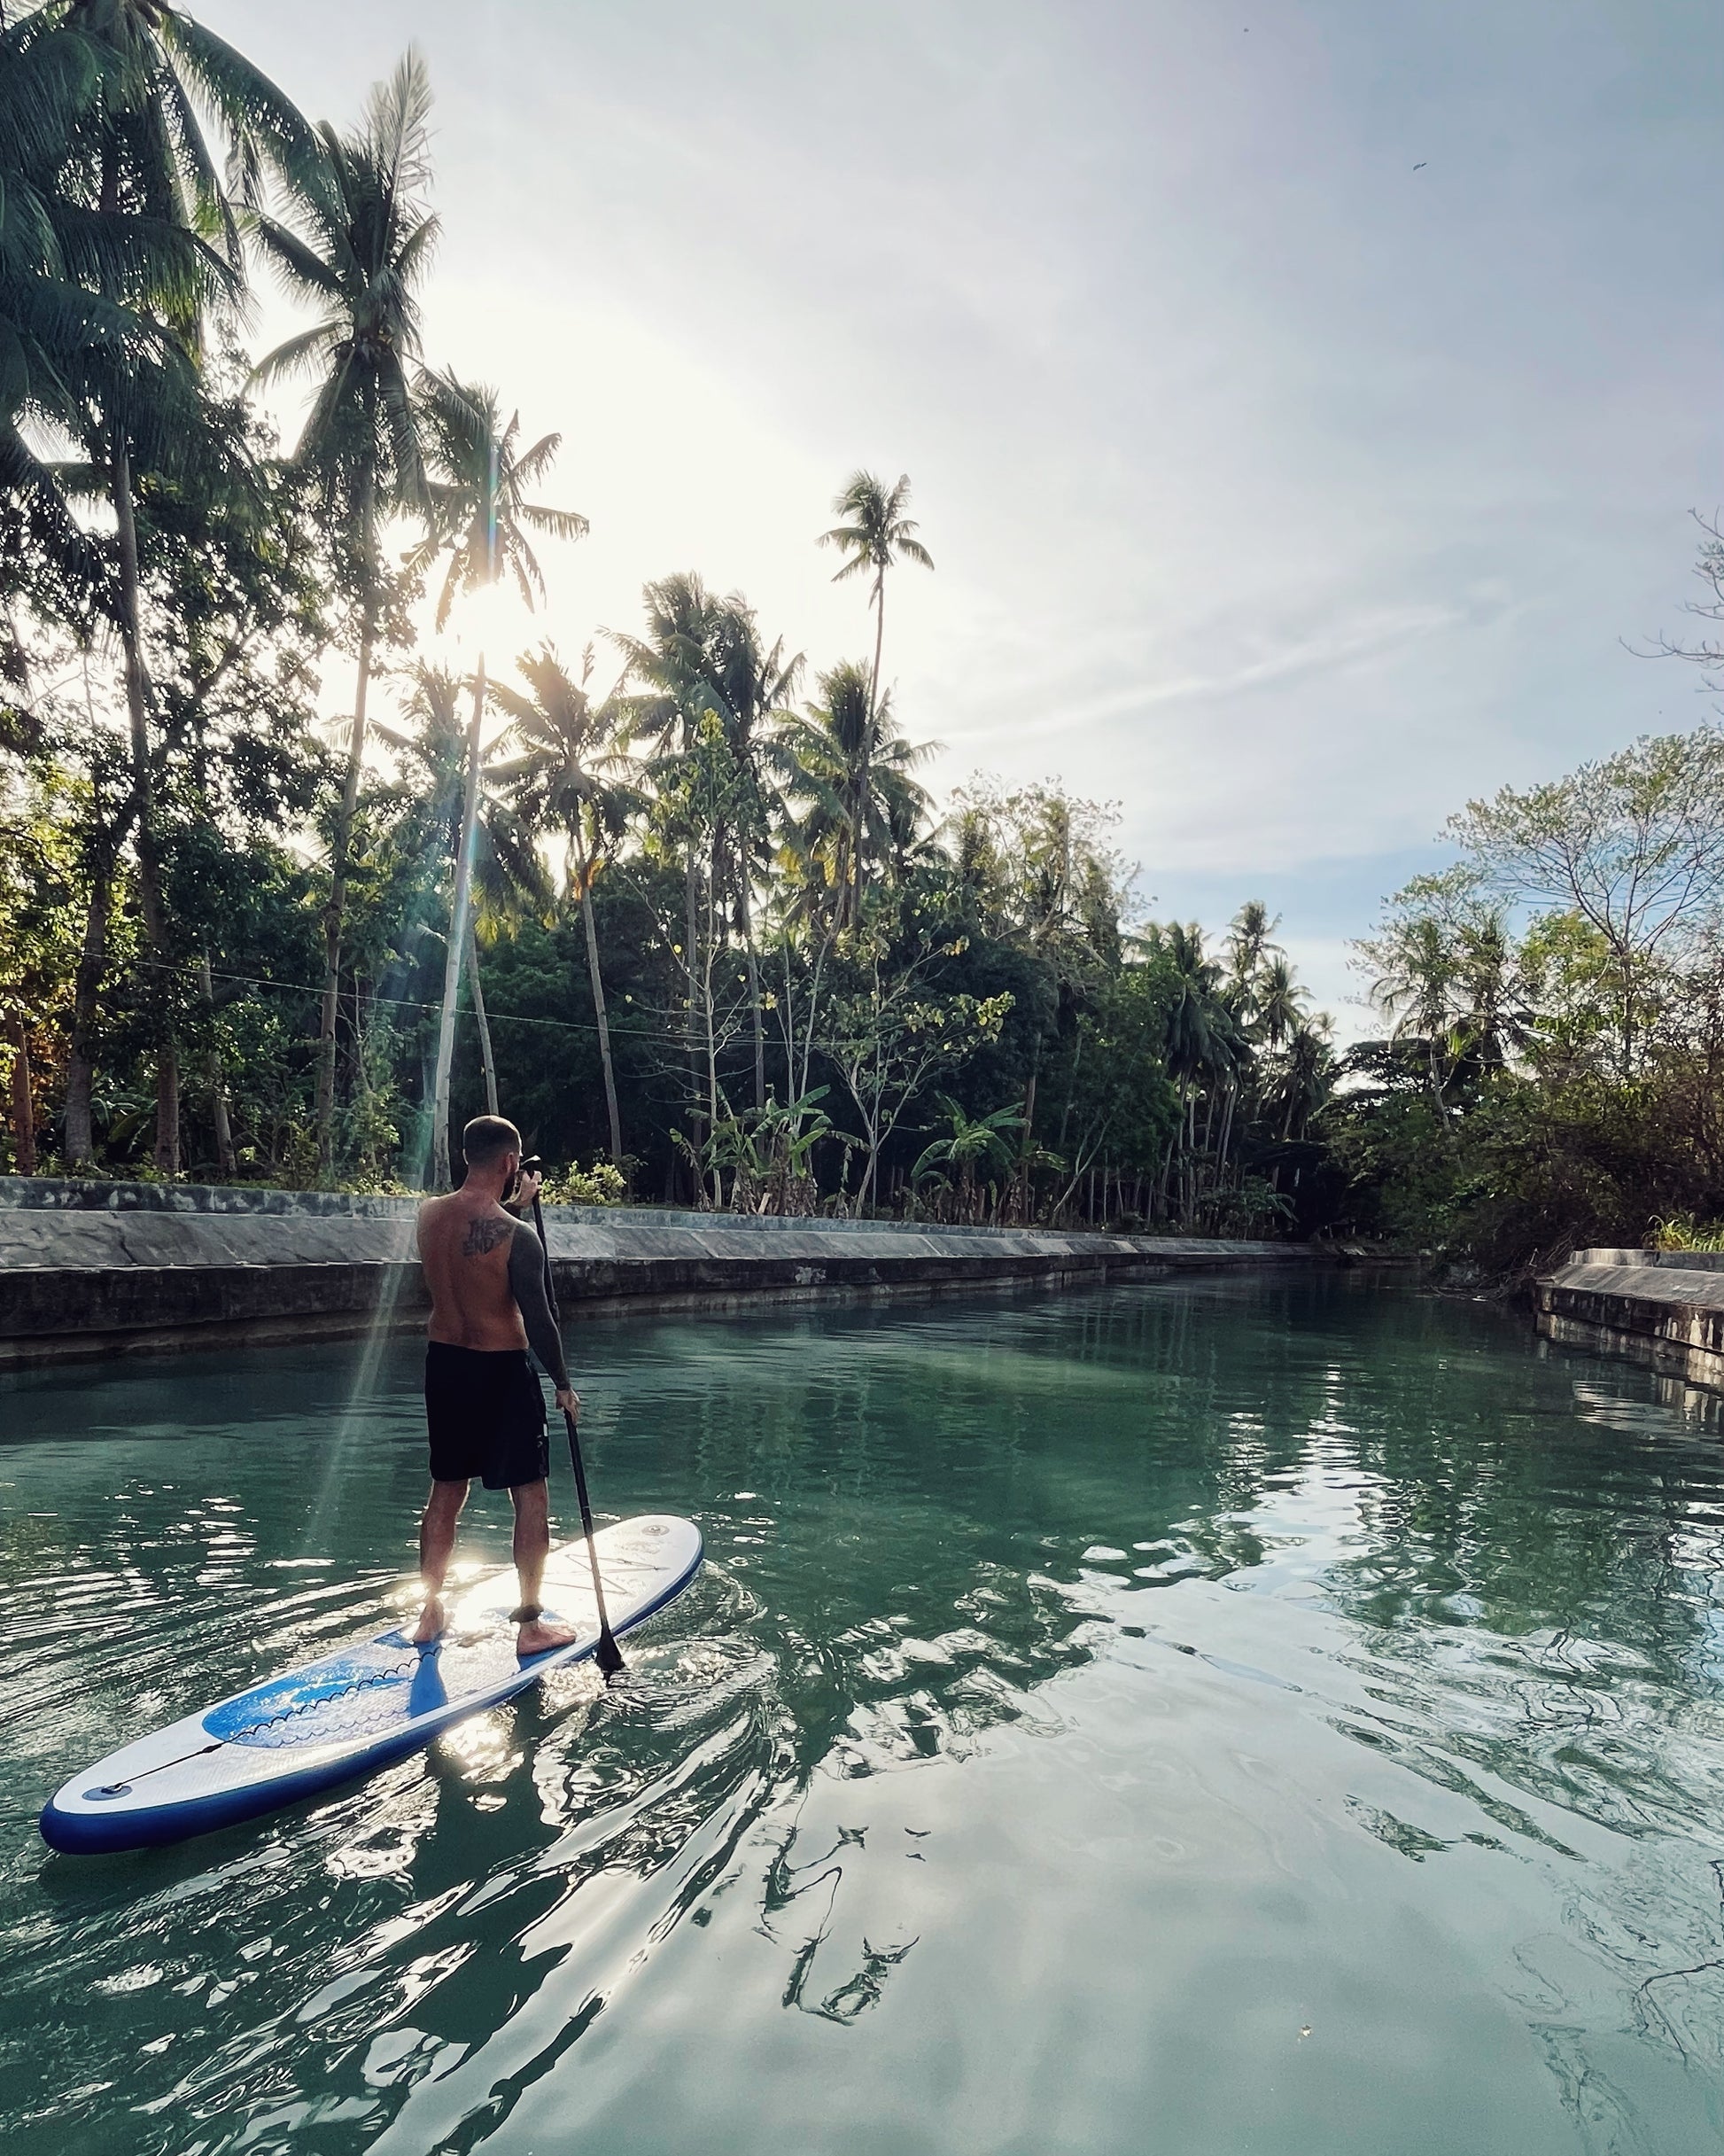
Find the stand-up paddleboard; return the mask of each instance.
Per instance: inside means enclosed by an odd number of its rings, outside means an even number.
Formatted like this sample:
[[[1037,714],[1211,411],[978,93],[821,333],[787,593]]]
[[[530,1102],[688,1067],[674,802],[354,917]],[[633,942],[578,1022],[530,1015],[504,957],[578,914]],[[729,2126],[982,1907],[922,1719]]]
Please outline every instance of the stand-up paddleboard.
[[[503,1703],[553,1671],[592,1656],[600,1634],[586,1543],[580,1537],[556,1546],[548,1559],[543,1589],[545,1611],[578,1631],[575,1641],[523,1662],[509,1615],[518,1591],[512,1566],[486,1575],[455,1602],[446,1633],[436,1646],[416,1649],[402,1629],[364,1641],[268,1681],[126,1745],[65,1784],[40,1814],[41,1834],[57,1850],[91,1854],[166,1844],[261,1815],[376,1770],[419,1748],[462,1718]],[[703,1538],[692,1522],[649,1514],[603,1528],[594,1537],[610,1625],[620,1635],[660,1610],[688,1584],[703,1561]]]

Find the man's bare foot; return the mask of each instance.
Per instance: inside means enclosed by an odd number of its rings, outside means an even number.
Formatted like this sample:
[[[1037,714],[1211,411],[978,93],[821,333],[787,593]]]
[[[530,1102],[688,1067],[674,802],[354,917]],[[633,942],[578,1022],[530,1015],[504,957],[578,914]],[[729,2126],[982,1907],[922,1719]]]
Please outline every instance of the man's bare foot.
[[[446,1627],[446,1614],[440,1598],[431,1597],[425,1604],[417,1625],[411,1636],[411,1643],[416,1646],[429,1645],[439,1638]]]
[[[517,1657],[525,1659],[572,1642],[579,1636],[574,1629],[555,1621],[540,1617],[521,1623],[517,1632]]]

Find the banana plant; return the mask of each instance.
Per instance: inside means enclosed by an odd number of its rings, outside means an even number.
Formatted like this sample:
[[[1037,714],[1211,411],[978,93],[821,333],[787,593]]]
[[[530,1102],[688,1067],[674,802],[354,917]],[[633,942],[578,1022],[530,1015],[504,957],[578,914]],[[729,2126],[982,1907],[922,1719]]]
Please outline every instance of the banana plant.
[[[978,1171],[991,1165],[1009,1173],[1015,1159],[1007,1134],[1023,1130],[1024,1117],[1009,1107],[973,1121],[951,1098],[941,1094],[939,1102],[951,1125],[950,1134],[932,1141],[919,1156],[912,1171],[912,1187],[919,1187],[937,1174],[956,1172],[955,1210],[958,1220],[971,1223],[978,1218]]]
[[[790,1103],[780,1105],[770,1091],[764,1108],[719,1118],[701,1152],[701,1164],[717,1179],[730,1171],[733,1210],[798,1217],[812,1216],[818,1208],[819,1190],[811,1165],[813,1148],[825,1138],[854,1147],[860,1142],[836,1130],[819,1104],[830,1089],[819,1086]]]

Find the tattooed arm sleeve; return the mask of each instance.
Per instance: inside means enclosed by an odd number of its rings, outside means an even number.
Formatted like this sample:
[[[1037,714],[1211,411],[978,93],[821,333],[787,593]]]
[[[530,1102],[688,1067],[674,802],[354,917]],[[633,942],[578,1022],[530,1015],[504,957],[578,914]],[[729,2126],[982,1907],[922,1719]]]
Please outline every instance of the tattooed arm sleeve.
[[[516,1230],[509,1254],[509,1271],[511,1292],[520,1310],[531,1347],[559,1390],[569,1389],[570,1382],[558,1328],[551,1314],[546,1288],[547,1258],[532,1229],[524,1226]]]

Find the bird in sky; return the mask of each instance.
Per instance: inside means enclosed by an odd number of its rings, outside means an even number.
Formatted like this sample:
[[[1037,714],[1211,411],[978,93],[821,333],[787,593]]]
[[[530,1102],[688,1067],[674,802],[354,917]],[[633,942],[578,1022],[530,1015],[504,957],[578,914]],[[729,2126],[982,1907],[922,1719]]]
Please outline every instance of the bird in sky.
[[[1425,168],[1425,165],[1429,160],[1423,160],[1415,165],[1412,169],[1416,171]]]

